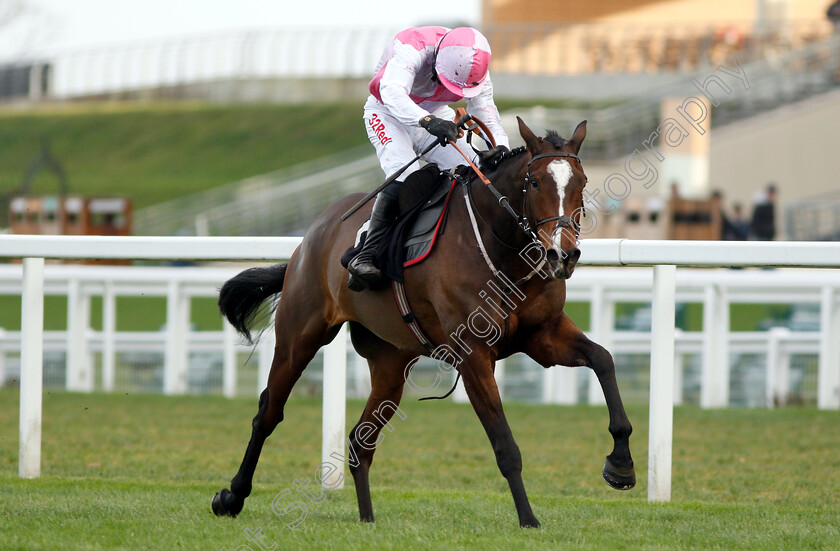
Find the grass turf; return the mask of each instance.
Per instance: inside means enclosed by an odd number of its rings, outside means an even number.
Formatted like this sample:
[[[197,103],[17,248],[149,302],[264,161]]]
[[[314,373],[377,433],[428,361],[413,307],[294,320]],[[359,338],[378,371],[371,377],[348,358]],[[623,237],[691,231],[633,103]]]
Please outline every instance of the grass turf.
[[[524,458],[523,476],[542,530],[519,530],[508,486],[498,473],[490,446],[470,407],[446,402],[420,403],[408,398],[401,406],[407,418],[393,420],[394,431],[385,435],[371,473],[376,525],[359,524],[351,477],[344,490],[330,493],[322,503],[307,503],[306,519],[294,530],[283,525],[297,515],[281,517],[272,512],[272,500],[287,488],[293,495],[278,498],[279,509],[302,497],[295,493],[294,481],[311,480],[320,460],[320,401],[297,397],[288,404],[285,419],[265,445],[252,496],[237,519],[215,518],[208,509],[212,495],[229,481],[240,461],[257,401],[202,397],[51,393],[44,395],[43,478],[25,481],[17,478],[17,390],[3,389],[0,400],[0,549],[260,549],[243,530],[260,530],[264,543],[283,549],[393,549],[398,548],[573,549],[835,549],[840,538],[840,437],[838,413],[806,409],[705,411],[682,407],[675,411],[673,502],[653,505],[646,502],[647,409],[632,406],[628,412],[636,428],[631,441],[640,482],[631,492],[617,493],[601,481],[600,468],[611,446],[605,408],[508,405],[506,411]],[[363,404],[349,402],[348,423],[355,419]]]

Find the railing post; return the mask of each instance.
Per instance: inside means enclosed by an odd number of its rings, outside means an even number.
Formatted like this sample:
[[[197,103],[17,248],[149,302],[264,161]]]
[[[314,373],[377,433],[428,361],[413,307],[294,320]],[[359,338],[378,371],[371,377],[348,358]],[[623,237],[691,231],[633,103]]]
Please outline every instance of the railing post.
[[[189,299],[185,297],[179,282],[175,280],[171,280],[168,287],[167,302],[166,343],[166,350],[164,370],[164,394],[183,394],[187,391],[188,351],[186,342],[189,322]]]
[[[29,93],[28,98],[30,101],[37,102],[41,100],[44,92],[44,81],[43,77],[44,71],[44,65],[39,63],[40,64],[35,64],[30,68],[29,77]]]
[[[555,399],[554,397],[555,389],[555,378],[557,367],[555,366],[548,369],[543,369],[542,376],[542,386],[541,403],[546,404],[554,403]]]
[[[714,408],[727,407],[729,402],[729,373],[730,369],[728,336],[730,323],[728,299],[724,290],[718,285],[710,284],[705,289],[705,293],[703,313],[703,328],[704,336],[701,379],[700,404],[702,408]]]
[[[343,457],[347,453],[345,449],[346,427],[346,379],[347,357],[347,324],[340,328],[334,340],[325,348],[324,355],[323,384],[322,452],[322,463],[330,463],[337,468],[322,479],[322,487],[330,489],[339,489],[344,487],[343,479],[344,463],[332,457],[334,453]]]
[[[258,370],[257,395],[259,396],[267,386],[269,376],[273,360],[274,354],[275,337],[273,327],[264,332],[258,343],[259,350],[258,355]]]
[[[236,393],[237,380],[236,359],[235,348],[236,332],[232,325],[225,322],[223,325],[223,392],[224,396],[231,398],[235,397]]]
[[[840,409],[840,305],[836,290],[827,286],[822,289],[821,310],[821,336],[818,373],[818,385],[817,408],[822,409]]]
[[[596,284],[592,291],[592,299],[590,303],[590,338],[608,350],[612,350],[612,342],[615,323],[615,303],[609,299],[602,285]],[[605,405],[606,401],[598,379],[593,370],[587,370],[589,379],[588,392],[588,404],[593,405]]]
[[[506,359],[500,359],[495,362],[494,371],[494,376],[497,386],[499,393],[500,398],[504,399],[504,383],[505,375]]]
[[[0,387],[5,386],[6,376],[6,362],[5,351],[3,346],[2,341],[5,336],[5,330],[2,328],[0,328]]]
[[[106,392],[110,392],[114,390],[115,375],[115,366],[116,348],[115,344],[116,332],[116,300],[113,281],[106,281],[104,286],[103,301],[103,331],[102,374],[103,388]]]
[[[350,350],[347,351],[350,352],[353,359],[353,367],[354,385],[356,397],[360,397],[361,398],[367,396],[372,391],[369,370],[367,360],[358,354]]]
[[[674,360],[673,381],[674,385],[673,390],[673,400],[674,406],[684,404],[683,381],[683,372],[685,359],[685,355],[676,351],[677,345],[677,341],[683,338],[683,331],[680,329],[675,329],[675,353]]]
[[[543,370],[543,390],[542,399],[543,403],[552,404],[573,405],[577,403],[577,375],[578,371],[565,366],[557,365]]]
[[[671,497],[671,476],[672,450],[674,357],[676,279],[676,265],[655,265],[653,270],[652,329],[651,335],[652,341],[650,384],[648,498],[648,502],[668,502]]]
[[[23,258],[23,280],[21,310],[21,348],[19,450],[19,477],[24,478],[36,478],[40,476],[41,456],[42,399],[43,377],[43,346],[44,258]]]
[[[77,279],[72,279],[68,282],[67,333],[66,388],[70,391],[91,392],[94,387],[94,379],[91,359],[88,347],[88,334],[90,327],[90,298],[81,288],[81,282]]]
[[[455,389],[452,395],[453,402],[458,403],[469,403],[469,398],[466,392],[464,385],[463,379],[461,377],[457,382]]]
[[[782,327],[773,327],[768,332],[768,344],[766,358],[766,407],[773,408],[777,405],[784,405],[790,393],[789,384],[790,355],[784,351],[780,342],[791,335],[789,329]]]

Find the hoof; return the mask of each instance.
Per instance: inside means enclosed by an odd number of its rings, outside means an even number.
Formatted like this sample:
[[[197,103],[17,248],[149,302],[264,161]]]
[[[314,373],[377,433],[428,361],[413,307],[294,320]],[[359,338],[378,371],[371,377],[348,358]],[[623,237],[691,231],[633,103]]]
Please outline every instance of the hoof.
[[[608,485],[617,490],[629,490],[635,486],[636,480],[634,467],[624,468],[619,468],[614,465],[608,457],[607,457],[602,474],[604,479]]]
[[[217,492],[212,500],[211,506],[213,513],[217,516],[226,516],[235,517],[242,509],[244,505],[244,500],[238,500],[228,489],[224,489],[219,492]]]
[[[541,524],[536,518],[532,518],[534,519],[525,522],[521,522],[520,524],[520,528],[532,528],[537,529],[541,528]]]

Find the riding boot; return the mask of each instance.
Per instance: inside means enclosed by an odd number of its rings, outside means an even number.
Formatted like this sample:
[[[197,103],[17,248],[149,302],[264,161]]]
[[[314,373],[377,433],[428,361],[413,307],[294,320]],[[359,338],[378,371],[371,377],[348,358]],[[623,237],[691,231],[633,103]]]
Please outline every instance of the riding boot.
[[[395,181],[381,192],[377,196],[371,213],[370,222],[363,248],[350,263],[347,268],[351,275],[348,286],[351,290],[358,291],[375,287],[383,282],[383,276],[377,264],[377,257],[384,242],[389,228],[399,213],[399,202],[398,202],[400,182]]]

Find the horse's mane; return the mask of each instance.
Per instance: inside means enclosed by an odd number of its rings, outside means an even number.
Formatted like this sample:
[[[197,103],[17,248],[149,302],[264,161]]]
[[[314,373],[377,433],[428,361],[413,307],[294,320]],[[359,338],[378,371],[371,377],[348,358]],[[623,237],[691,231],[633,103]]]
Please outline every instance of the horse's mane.
[[[514,157],[519,155],[527,151],[527,147],[521,146],[508,151],[503,153],[499,159],[499,163],[500,163]]]
[[[568,142],[560,136],[559,133],[553,130],[547,130],[547,135],[542,139],[559,149],[561,148]],[[499,160],[500,163],[528,151],[526,147],[520,146],[502,154]]]

